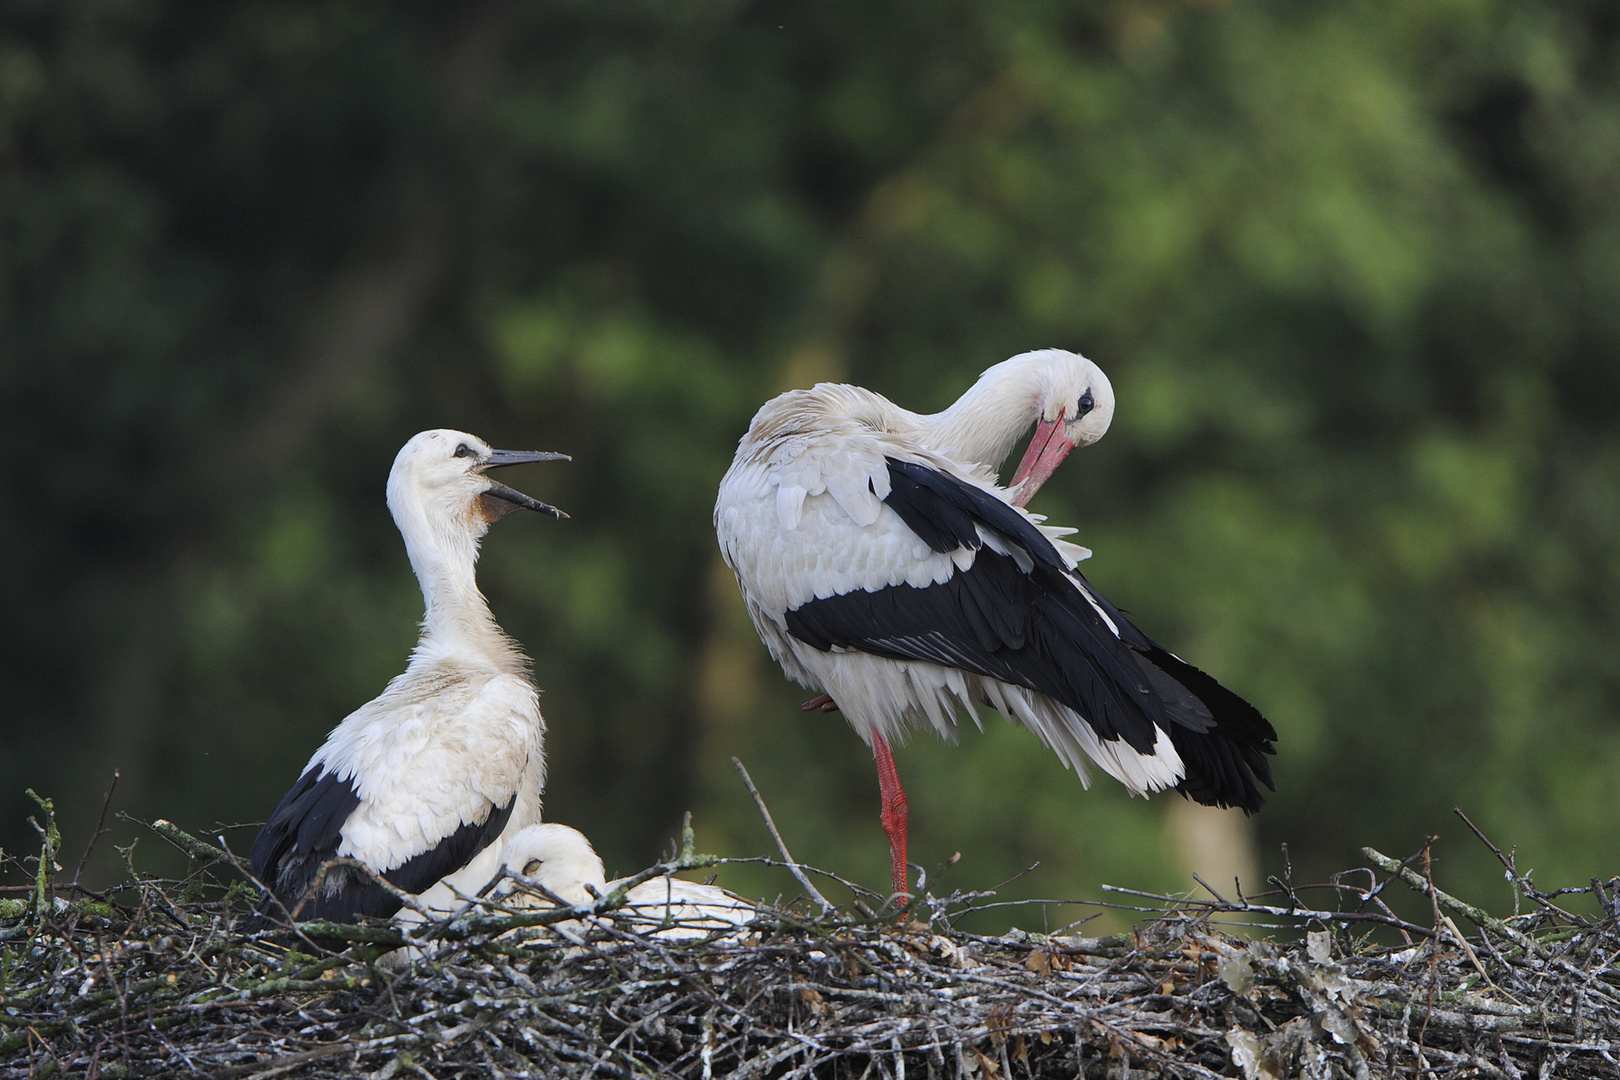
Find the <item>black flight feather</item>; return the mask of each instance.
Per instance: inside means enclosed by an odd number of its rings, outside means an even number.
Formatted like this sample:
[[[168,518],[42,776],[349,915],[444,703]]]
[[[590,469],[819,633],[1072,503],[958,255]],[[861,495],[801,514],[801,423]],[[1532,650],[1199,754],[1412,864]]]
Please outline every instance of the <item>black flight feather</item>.
[[[387,918],[399,910],[400,901],[370,877],[349,867],[332,867],[314,894],[309,894],[323,863],[337,857],[344,825],[361,800],[351,780],[343,780],[317,766],[306,771],[278,805],[256,839],[250,857],[252,873],[271,890],[257,908],[261,922],[279,922],[296,909],[298,919],[349,922],[366,917]],[[429,849],[382,873],[388,882],[406,893],[417,893],[464,866],[501,834],[515,805],[515,797],[499,808],[487,803],[481,820],[464,823]]]
[[[788,633],[817,649],[846,648],[898,660],[924,661],[958,668],[1042,693],[1076,711],[1103,740],[1123,739],[1136,752],[1151,753],[1158,728],[1166,731],[1187,769],[1179,789],[1199,803],[1255,810],[1264,803],[1254,779],[1273,787],[1269,761],[1276,732],[1256,709],[1203,672],[1168,653],[1067,567],[1053,545],[1026,517],[987,491],[929,467],[889,458],[890,493],[884,501],[933,550],[946,554],[963,547],[977,553],[972,565],[939,584],[918,588],[906,584],[812,600],[785,614]],[[1011,556],[989,549],[981,532],[994,534]]]

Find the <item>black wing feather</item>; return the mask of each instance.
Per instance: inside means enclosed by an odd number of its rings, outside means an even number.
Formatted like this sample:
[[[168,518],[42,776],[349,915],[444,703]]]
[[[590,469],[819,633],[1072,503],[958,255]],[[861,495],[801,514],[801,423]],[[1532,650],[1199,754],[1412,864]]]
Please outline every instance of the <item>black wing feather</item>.
[[[930,467],[886,457],[892,490],[884,500],[916,534],[937,552],[948,553],[962,547],[977,551],[983,544],[977,527],[981,524],[1022,546],[1035,561],[1063,571],[1065,562],[1050,542],[1023,514],[988,492]]]
[[[889,458],[890,495],[883,500],[931,549],[945,554],[963,547],[977,552],[972,566],[942,583],[920,588],[902,585],[812,600],[785,614],[788,632],[816,649],[848,648],[894,659],[941,663],[1045,694],[1081,714],[1103,740],[1122,739],[1138,753],[1152,752],[1158,727],[1166,730],[1188,770],[1179,790],[1200,803],[1256,810],[1264,803],[1254,779],[1273,787],[1269,761],[1276,732],[1253,706],[1159,646],[1065,564],[1053,545],[1026,517],[987,491],[929,467]],[[986,548],[980,529],[999,535],[1002,545],[1028,555],[1024,561]]]
[[[939,584],[920,588],[901,585],[813,600],[785,614],[788,633],[817,649],[846,648],[898,660],[921,661],[959,668],[1049,695],[1081,713],[1103,739],[1124,738],[1137,752],[1150,752],[1156,740],[1154,713],[1163,714],[1146,676],[1094,613],[1078,612],[1060,590],[1042,591],[1040,583],[1020,572],[1014,559],[981,549],[972,567]],[[997,620],[1022,630],[983,642],[975,630],[975,609],[986,594],[1010,595]],[[980,615],[976,618],[981,629],[991,622]],[[1111,641],[1111,650],[1097,647]],[[1060,586],[1073,596],[1072,586]]]
[[[260,917],[278,922],[282,911],[297,911],[299,920],[350,922],[363,917],[388,918],[400,909],[400,901],[370,877],[347,866],[330,869],[317,892],[309,894],[324,863],[336,857],[344,825],[361,800],[353,784],[317,766],[306,771],[278,805],[256,839],[251,852],[251,872],[272,892],[259,903]],[[462,867],[501,834],[515,805],[515,797],[502,807],[490,805],[481,820],[463,824],[436,845],[381,875],[406,893],[418,893]]]

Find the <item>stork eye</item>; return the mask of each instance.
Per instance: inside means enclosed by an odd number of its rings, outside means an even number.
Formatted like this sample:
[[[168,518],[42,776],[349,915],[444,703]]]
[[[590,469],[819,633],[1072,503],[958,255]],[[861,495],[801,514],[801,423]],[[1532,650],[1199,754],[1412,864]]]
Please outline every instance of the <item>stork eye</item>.
[[[543,860],[537,859],[533,859],[526,863],[523,869],[523,875],[527,877],[531,877],[535,875],[541,867]]]
[[[1079,400],[1078,405],[1077,418],[1085,415],[1093,409],[1095,404],[1092,392],[1089,388],[1083,394]]]
[[[467,443],[462,443],[457,446],[453,456],[457,458],[461,458],[473,456],[474,452]]]

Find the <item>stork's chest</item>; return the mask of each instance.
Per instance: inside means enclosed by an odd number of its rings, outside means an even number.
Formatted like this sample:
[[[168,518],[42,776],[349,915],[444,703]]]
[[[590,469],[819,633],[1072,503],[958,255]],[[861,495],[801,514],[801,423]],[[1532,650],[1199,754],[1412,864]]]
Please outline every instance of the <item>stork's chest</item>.
[[[447,671],[430,669],[406,674],[392,683],[385,693],[339,725],[323,750],[328,767],[358,775],[408,770],[428,760],[449,764],[464,760],[510,760],[518,763],[539,751],[543,727],[534,686],[521,676],[485,670]]]

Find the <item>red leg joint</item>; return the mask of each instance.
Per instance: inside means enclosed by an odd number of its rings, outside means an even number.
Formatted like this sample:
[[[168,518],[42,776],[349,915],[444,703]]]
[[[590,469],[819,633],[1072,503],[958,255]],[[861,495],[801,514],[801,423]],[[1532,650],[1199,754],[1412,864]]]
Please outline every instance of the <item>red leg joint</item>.
[[[908,800],[900,782],[891,749],[881,735],[873,731],[873,749],[879,779],[882,807],[880,821],[889,839],[891,851],[891,875],[895,894],[908,892],[907,842],[908,824]]]

